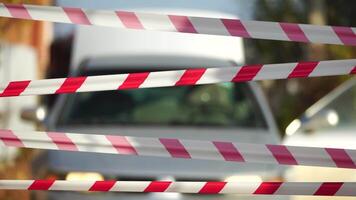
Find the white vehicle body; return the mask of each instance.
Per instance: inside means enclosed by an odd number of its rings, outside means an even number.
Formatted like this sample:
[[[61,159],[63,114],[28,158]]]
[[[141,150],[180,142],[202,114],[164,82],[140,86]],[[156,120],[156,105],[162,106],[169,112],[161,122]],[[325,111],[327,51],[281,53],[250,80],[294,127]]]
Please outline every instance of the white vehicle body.
[[[37,78],[37,59],[36,55],[35,50],[29,47],[25,46],[11,44],[5,43],[0,43],[0,85],[6,85],[9,81],[22,80],[32,80]],[[21,119],[21,113],[23,109],[32,107],[36,107],[37,103],[37,99],[34,95],[30,97],[18,97],[0,98],[0,128],[7,129],[30,130],[35,130],[35,124],[30,122],[25,121]],[[16,154],[16,148],[10,148],[4,147],[0,142],[0,160],[12,160]]]
[[[300,119],[296,119],[287,127],[286,136],[283,144],[295,146],[322,147],[337,148],[356,149],[356,79],[352,78],[344,83],[307,109]],[[355,170],[351,169],[326,168],[318,167],[291,167],[287,173],[287,178],[291,181],[356,181],[356,175]],[[300,197],[294,199],[305,199]],[[337,199],[333,197],[332,199]]]
[[[167,33],[86,26],[77,26],[74,36],[73,52],[71,65],[73,76],[112,73],[120,73],[137,71],[168,70],[191,68],[235,66],[239,64],[244,64],[244,52],[242,39],[230,37],[188,34]],[[39,158],[34,162],[34,166],[42,166],[35,169],[35,178],[42,178],[52,173],[56,174],[66,180],[73,175],[84,174],[89,177],[96,177],[100,174],[106,178],[133,180],[236,180],[251,181],[274,180],[282,175],[284,167],[264,164],[253,165],[245,164],[196,160],[168,159],[145,157],[87,154],[72,152],[47,151],[45,156]],[[89,92],[76,95],[61,95],[57,100],[51,112],[46,121],[47,129],[51,131],[73,132],[82,133],[118,134],[132,136],[157,137],[202,140],[221,140],[256,143],[281,143],[274,120],[265,98],[257,83],[251,83],[242,83],[255,103],[252,107],[257,109],[259,114],[252,112],[246,112],[252,114],[257,114],[266,124],[262,127],[233,127],[178,124],[140,124],[104,123],[96,121],[77,123],[71,123],[82,117],[75,117],[67,120],[64,113],[79,113],[85,110],[82,116],[95,117],[91,113],[92,108],[104,108],[108,102],[92,101],[95,105],[78,112],[72,110],[77,108],[78,98],[84,97],[82,105],[86,105],[93,96]],[[175,14],[184,14],[217,17],[236,17],[240,6],[234,1],[228,0],[226,2],[216,1],[171,1],[156,0],[150,1],[118,1],[103,1],[103,5],[109,5],[111,9],[134,10]],[[90,195],[83,193],[66,192],[62,193],[50,192],[50,193],[35,194],[44,199],[142,199],[171,199],[182,200],[205,199],[216,199],[216,196],[206,196],[171,194],[106,194]],[[62,1],[60,5],[65,6],[77,6],[101,8],[99,3],[93,4],[82,1]],[[146,115],[144,120],[164,112],[167,107],[161,107],[155,112],[141,112],[141,116]],[[217,198],[226,200],[235,199],[252,199],[248,197],[240,197],[225,195]],[[106,101],[110,99],[108,95],[117,93],[116,92],[96,93],[104,96],[101,100]],[[148,89],[157,92],[179,90],[178,88]],[[132,101],[125,102],[121,97],[116,100],[114,94],[113,100],[118,106]],[[258,199],[285,199],[288,197],[259,197]],[[122,91],[119,93],[139,93],[145,90],[133,90],[131,91]],[[121,113],[113,105],[111,113]],[[212,85],[210,86],[223,88],[227,84]],[[195,9],[189,9],[183,6],[191,4]],[[121,107],[136,108],[142,105]],[[164,105],[169,107],[170,103],[166,101]],[[161,101],[158,97],[153,103]],[[157,121],[165,121],[164,117]],[[168,113],[168,117],[174,114]]]

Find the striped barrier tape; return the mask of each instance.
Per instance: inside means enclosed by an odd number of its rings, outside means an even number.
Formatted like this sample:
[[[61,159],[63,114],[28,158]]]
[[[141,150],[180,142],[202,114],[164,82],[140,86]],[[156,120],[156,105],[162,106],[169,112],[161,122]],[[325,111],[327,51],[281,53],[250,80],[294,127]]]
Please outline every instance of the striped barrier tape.
[[[356,27],[327,26],[322,26],[303,24],[284,23],[256,21],[249,21],[233,19],[227,19],[209,18],[186,16],[169,15],[145,13],[121,11],[97,10],[93,10],[78,8],[72,8],[49,6],[43,6],[16,4],[8,4],[0,3],[0,16],[4,17],[26,19],[86,25],[104,26],[115,27],[130,29],[138,29],[175,32],[203,34],[233,36],[248,38],[304,42],[322,43],[329,44],[349,45],[356,46]]]
[[[70,93],[97,91],[118,90],[127,89],[148,88],[174,86],[193,85],[207,84],[223,82],[237,82],[263,80],[276,79],[283,79],[326,76],[352,74],[356,74],[356,59],[350,59],[348,60],[336,60],[330,61],[308,62],[289,63],[279,64],[253,65],[231,67],[211,68],[191,69],[171,71],[150,72],[138,73],[124,74],[95,76],[37,80],[15,81],[0,85],[0,97],[53,94]]]
[[[319,196],[356,196],[356,182],[183,182],[161,181],[72,181],[50,180],[0,180],[0,190],[34,190],[57,191],[80,191],[103,192],[130,192],[149,193],[153,192],[203,194],[232,194],[255,195],[296,195]]]
[[[236,143],[225,141],[203,141],[168,138],[130,137],[129,136],[107,135],[79,134],[47,132],[13,131],[0,129],[0,140],[6,146],[41,149],[70,151],[89,152],[126,155],[147,156],[154,156],[159,157],[193,159],[212,160],[251,163],[261,163],[281,165],[292,165],[317,166],[356,169],[356,150],[328,148],[302,147],[278,145],[266,144],[258,144]]]

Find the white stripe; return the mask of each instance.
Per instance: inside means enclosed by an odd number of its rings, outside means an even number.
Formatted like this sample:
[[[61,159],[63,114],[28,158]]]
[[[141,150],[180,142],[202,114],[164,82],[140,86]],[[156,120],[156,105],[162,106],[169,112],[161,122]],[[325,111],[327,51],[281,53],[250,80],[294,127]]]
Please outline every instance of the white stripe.
[[[125,27],[114,11],[96,10],[95,11],[91,10],[82,10],[86,13],[85,14],[91,23],[91,24],[96,25],[111,27],[116,27],[123,28]]]
[[[58,90],[65,80],[66,79],[60,78],[62,79],[53,79],[35,80],[30,82],[28,86],[21,94],[22,95],[30,95],[34,94],[38,95],[45,94],[53,94]]]
[[[171,192],[188,193],[198,193],[202,188],[204,186],[206,182],[172,182],[168,188],[167,187],[166,192]]]
[[[92,76],[88,76],[85,81],[77,91],[78,92],[98,91],[111,90],[115,90],[119,88],[126,79],[128,75],[126,74],[121,74],[117,75],[110,75],[96,76],[90,77]]]
[[[311,165],[336,167],[335,163],[333,161],[324,149],[320,148],[307,148],[292,146],[287,146],[288,149],[295,159],[299,165]]]
[[[225,160],[217,149],[212,142],[204,141],[185,140],[181,140],[182,145],[185,147],[192,159],[199,159],[218,160]]]
[[[238,151],[241,153],[246,162],[250,162],[267,163],[278,164],[278,162],[276,160],[273,155],[265,145],[245,144],[243,144],[233,143]]]
[[[12,17],[10,13],[3,3],[0,3],[0,16],[5,17]]]
[[[356,189],[356,183],[350,183],[346,182],[344,183],[343,183],[342,187],[337,191],[339,192],[336,192],[335,196],[356,196],[356,192],[355,187]]]
[[[21,141],[24,145],[25,147],[47,149],[58,149],[57,145],[53,143],[51,138],[44,132],[39,132],[36,134],[30,134],[33,132],[27,132],[21,131],[23,132],[13,131],[13,134],[17,136]]]
[[[336,34],[330,26],[321,26],[305,24],[299,24],[300,28],[302,29],[305,34],[306,37],[312,42],[319,43],[338,44],[343,44]]]
[[[181,77],[184,73],[184,70],[180,70],[182,71],[172,71],[162,72],[150,73],[149,75],[143,83],[143,84],[140,85],[140,88],[156,87],[165,86],[174,86],[175,84]]]
[[[176,29],[174,25],[172,23],[167,15],[152,14],[140,13],[135,13],[141,23],[145,29],[150,30],[169,31],[176,31]]]
[[[289,75],[297,65],[297,63],[287,63],[283,64],[275,64],[263,65],[262,67],[253,80],[260,80],[279,79],[283,79],[288,77]]]
[[[321,184],[319,183],[309,183],[305,182],[301,183],[292,183],[288,182],[290,183],[283,183],[274,194],[275,195],[291,195],[289,194],[298,195],[313,195],[319,188]]]
[[[355,35],[356,33],[356,27],[351,27],[352,30]]]
[[[346,74],[350,73],[352,69],[356,66],[356,60],[349,60],[345,61],[321,61],[317,66],[312,72],[309,76],[310,77],[325,76],[338,75],[342,74]]]
[[[227,68],[210,68],[206,70],[204,74],[197,82],[197,84],[205,84],[214,83],[225,82],[229,82],[235,77],[237,73],[241,68],[242,67],[231,67]]]
[[[151,182],[152,181],[137,181],[123,182],[117,181],[114,186],[110,189],[110,191],[133,192],[143,192]]]
[[[55,181],[53,185],[49,188],[49,190],[66,191],[87,191],[92,187],[95,182],[96,181],[90,181],[86,180],[88,181]]]
[[[117,151],[107,139],[104,135],[83,134],[67,134],[67,135],[77,147],[79,151],[87,152],[91,152],[110,153],[117,154]]]
[[[226,193],[243,194],[253,194],[259,186],[260,186],[261,182],[228,182],[225,186],[220,192],[222,194]]]
[[[222,22],[221,19],[209,18],[193,17],[189,17],[190,20],[197,32],[203,34],[222,35],[224,35],[229,36],[230,34]]]
[[[0,180],[0,189],[8,189],[23,190],[27,190],[28,188],[34,181],[32,180]]]
[[[26,7],[30,15],[33,19],[38,20],[49,21],[54,22],[71,23],[70,19],[68,17],[65,13],[63,9],[60,7],[47,6],[43,6],[39,7],[39,6],[28,5],[24,5],[25,9]]]
[[[138,154],[138,155],[147,156],[154,156],[171,157],[169,153],[166,149],[163,144],[161,144],[159,140],[156,138],[141,138],[137,137],[135,138],[131,137],[127,137],[127,139],[132,146],[134,147]]]
[[[290,40],[279,24],[280,23],[272,22],[250,21],[242,21],[242,23],[245,27],[247,31],[251,36],[253,38],[267,39],[278,40],[290,41]]]

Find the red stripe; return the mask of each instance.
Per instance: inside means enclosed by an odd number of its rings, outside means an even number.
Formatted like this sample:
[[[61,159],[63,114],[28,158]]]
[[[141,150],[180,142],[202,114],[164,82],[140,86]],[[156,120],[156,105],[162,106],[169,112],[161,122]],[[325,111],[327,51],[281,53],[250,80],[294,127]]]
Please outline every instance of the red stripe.
[[[351,74],[356,74],[356,66],[354,66],[350,73]]]
[[[144,27],[143,26],[134,12],[120,11],[116,11],[116,13],[119,18],[123,24],[126,28],[137,29],[144,29]]]
[[[206,70],[207,69],[187,69],[181,77],[176,83],[175,86],[192,85],[196,84],[197,81],[202,77]]]
[[[259,72],[263,65],[251,65],[247,66],[242,66],[241,68],[233,79],[232,82],[238,82],[249,81],[253,80],[253,79],[257,74]]]
[[[287,35],[290,40],[293,41],[305,42],[309,42],[309,40],[298,24],[286,23],[279,23],[281,27]]]
[[[266,145],[266,146],[272,154],[279,164],[290,165],[298,165],[297,161],[287,148],[287,147],[279,145]]]
[[[86,77],[68,77],[70,78],[66,78],[60,87],[55,93],[55,94],[66,93],[73,93],[77,91],[79,89],[86,79]]]
[[[91,25],[91,23],[82,9],[78,8],[68,8],[64,7],[63,9],[72,23],[86,25]]]
[[[182,16],[170,15],[168,16],[171,21],[175,27],[177,31],[187,33],[197,33],[197,32],[195,28],[187,16]]]
[[[29,186],[28,190],[49,190],[50,187],[54,184],[55,180],[36,180]]]
[[[220,153],[224,158],[226,161],[230,161],[245,162],[245,161],[242,155],[241,154],[231,142],[213,142],[213,143]]]
[[[72,141],[66,134],[60,133],[51,132],[47,132],[47,134],[52,140],[60,150],[76,151],[78,150],[76,146]]]
[[[275,193],[279,188],[282,184],[281,182],[262,182],[260,185],[253,194],[267,195],[271,195]]]
[[[344,168],[356,168],[356,166],[352,159],[351,158],[344,149],[337,149],[329,148],[325,148],[325,149],[335,163],[337,167]]]
[[[116,181],[96,181],[89,190],[90,191],[95,191],[106,192],[108,191],[115,185]]]
[[[317,66],[319,62],[301,62],[297,64],[297,65],[289,75],[288,78],[308,77],[310,74],[315,68]]]
[[[190,154],[188,152],[184,146],[181,143],[178,139],[173,139],[159,138],[160,142],[164,145],[167,150],[171,155],[172,157],[177,158],[191,158]]]
[[[7,86],[1,94],[0,92],[0,97],[18,96],[27,88],[31,81],[13,81],[15,82],[10,82]]]
[[[137,151],[135,149],[124,136],[118,136],[106,135],[106,137],[120,154],[134,155],[138,155]]]
[[[32,19],[32,18],[29,13],[25,6],[21,4],[4,4],[5,6],[13,17],[17,18],[26,19]]]
[[[321,196],[332,196],[336,194],[338,190],[342,187],[343,183],[341,182],[326,182],[322,184],[314,194],[314,195]]]
[[[144,72],[142,73],[133,73],[128,75],[126,79],[118,89],[134,89],[139,88],[139,87],[146,79],[149,75],[150,72]]]
[[[341,27],[335,26],[333,27],[332,27],[334,31],[340,39],[345,45],[356,45],[356,35],[350,27]]]
[[[230,34],[230,35],[240,37],[250,38],[251,37],[247,30],[240,20],[234,19],[222,19],[222,21],[224,25]]]
[[[5,145],[8,146],[20,147],[24,147],[24,145],[20,139],[10,130],[4,130],[0,129],[0,140],[2,140]]]
[[[198,193],[201,194],[217,194],[225,187],[226,183],[227,182],[207,182]]]
[[[165,192],[165,191],[169,186],[172,183],[169,181],[153,181],[145,188],[144,192]]]

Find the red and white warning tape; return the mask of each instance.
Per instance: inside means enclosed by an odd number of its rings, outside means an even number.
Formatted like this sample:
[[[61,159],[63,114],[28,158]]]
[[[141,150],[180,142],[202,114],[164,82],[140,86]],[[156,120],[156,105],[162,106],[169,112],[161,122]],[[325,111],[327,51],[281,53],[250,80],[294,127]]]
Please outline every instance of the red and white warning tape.
[[[223,82],[237,82],[261,80],[312,77],[337,75],[352,74],[356,74],[356,59],[351,59],[347,60],[341,60],[310,62],[286,63],[282,64],[250,65],[233,67],[213,68],[191,69],[172,71],[150,72],[126,74],[109,75],[82,77],[76,77],[53,79],[17,81],[11,82],[4,85],[0,86],[0,97],[51,94],[69,93],[130,89],[190,85],[209,84]]]
[[[43,6],[16,4],[4,4],[0,3],[0,16],[14,18],[38,20],[87,25],[105,26],[132,29],[140,29],[162,31],[190,33],[234,36],[248,38],[264,39],[305,42],[326,43],[324,44],[356,45],[356,28],[352,27],[330,26],[323,26],[300,24],[240,20],[234,19],[227,19],[209,18],[186,16],[168,15],[144,13],[121,11],[93,10],[78,8],[70,8],[50,6]]]
[[[182,182],[160,181],[71,181],[49,180],[0,180],[0,189],[5,190],[35,190],[58,191],[81,191],[104,192],[141,192],[139,193],[160,192],[186,193],[203,194],[233,194],[256,195],[297,195],[320,196],[356,196],[356,182]]]
[[[238,162],[289,165],[322,166],[326,167],[349,168],[356,169],[356,150],[345,149],[323,148],[301,147],[279,145],[263,144],[256,144],[236,143],[225,141],[202,141],[165,138],[131,137],[127,136],[107,135],[79,134],[65,133],[43,132],[17,131],[5,130],[0,130],[0,140],[4,145],[9,146],[30,148],[71,151],[90,152],[112,154],[164,157],[173,158],[197,159],[227,161]]]

